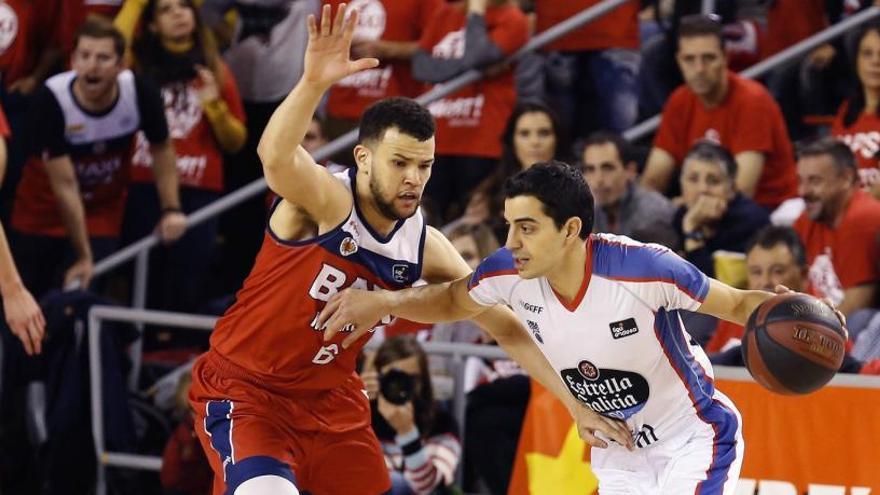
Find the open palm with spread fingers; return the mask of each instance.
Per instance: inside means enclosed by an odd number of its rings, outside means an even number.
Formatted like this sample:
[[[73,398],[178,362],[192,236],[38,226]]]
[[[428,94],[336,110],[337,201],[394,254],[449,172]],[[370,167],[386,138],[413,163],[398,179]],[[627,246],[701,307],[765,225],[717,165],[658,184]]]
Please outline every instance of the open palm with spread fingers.
[[[332,10],[330,5],[324,5],[319,26],[314,16],[309,16],[308,22],[309,40],[304,59],[304,69],[303,78],[310,83],[328,88],[335,83],[354,73],[378,66],[379,60],[374,58],[350,59],[350,54],[352,39],[357,20],[357,11],[353,11],[346,17],[346,4],[340,4],[335,16],[331,16]]]

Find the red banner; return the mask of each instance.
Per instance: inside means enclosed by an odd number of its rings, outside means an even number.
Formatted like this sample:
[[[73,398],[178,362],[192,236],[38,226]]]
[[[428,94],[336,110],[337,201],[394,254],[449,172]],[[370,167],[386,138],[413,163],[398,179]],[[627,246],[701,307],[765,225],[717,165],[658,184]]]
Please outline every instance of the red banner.
[[[715,386],[731,398],[742,414],[746,452],[737,495],[880,495],[880,380],[866,377],[845,377],[817,392],[806,396],[791,397],[773,394],[752,381],[718,379]],[[509,491],[510,495],[534,494],[589,495],[597,493],[597,482],[589,468],[589,447],[579,439],[571,419],[564,407],[548,392],[533,382],[531,399],[527,410]],[[840,385],[841,382],[856,382],[877,388]]]

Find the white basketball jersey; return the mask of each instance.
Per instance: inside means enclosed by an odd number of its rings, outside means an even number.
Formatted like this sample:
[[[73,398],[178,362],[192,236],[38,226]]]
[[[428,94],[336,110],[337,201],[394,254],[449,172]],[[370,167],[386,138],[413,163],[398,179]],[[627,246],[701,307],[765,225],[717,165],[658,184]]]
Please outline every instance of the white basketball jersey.
[[[511,252],[504,247],[482,262],[475,272],[469,285],[471,298],[483,305],[506,304],[513,309],[550,363],[576,398],[601,414],[626,420],[638,447],[643,448],[697,428],[714,430],[716,441],[734,441],[739,422],[730,404],[715,393],[711,366],[706,355],[685,331],[678,310],[696,310],[708,292],[710,280],[696,268],[663,246],[639,243],[622,236],[599,234],[588,239],[584,284],[575,300],[568,304],[560,300],[545,277],[525,280],[518,276]]]

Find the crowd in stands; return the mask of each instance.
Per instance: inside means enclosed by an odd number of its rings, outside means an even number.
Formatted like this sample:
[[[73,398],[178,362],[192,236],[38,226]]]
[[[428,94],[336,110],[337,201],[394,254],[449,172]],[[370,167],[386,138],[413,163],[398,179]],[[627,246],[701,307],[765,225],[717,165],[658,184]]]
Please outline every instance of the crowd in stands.
[[[501,186],[508,177],[539,162],[556,159],[580,168],[596,199],[595,230],[671,247],[707,274],[737,287],[770,290],[779,284],[831,300],[849,319],[850,343],[842,372],[880,374],[880,22],[870,22],[752,81],[738,72],[876,3],[872,0],[715,1],[717,14],[701,16],[698,0],[632,0],[513,63],[506,61],[533,37],[600,0],[349,0],[359,16],[352,47],[353,57],[378,57],[380,65],[335,84],[313,121],[303,146],[312,153],[355,128],[366,106],[391,96],[415,97],[471,70],[481,70],[485,77],[427,105],[437,123],[436,160],[421,204],[427,218],[447,235],[471,267],[506,242]],[[0,224],[0,285],[7,328],[2,329],[0,388],[0,493],[72,493],[49,474],[31,472],[46,440],[25,424],[35,412],[33,387],[64,352],[38,331],[43,308],[66,301],[63,289],[88,289],[119,305],[133,304],[131,270],[95,276],[95,262],[154,232],[163,243],[151,252],[147,308],[221,315],[250,269],[263,238],[268,198],[260,194],[219,216],[187,228],[187,216],[263,176],[256,148],[268,118],[300,78],[307,37],[306,18],[338,0],[0,0]],[[448,409],[455,362],[426,357],[419,340],[492,344],[472,321],[427,326],[398,321],[385,329],[386,342],[363,360],[362,372],[374,407],[373,422],[394,481],[393,493],[451,493],[459,464],[465,465],[465,489],[505,493],[529,390],[528,378],[512,361],[471,358],[466,364],[468,402],[463,432]],[[209,493],[210,477],[193,435],[189,411],[171,401],[157,411],[175,418],[176,429],[168,428],[161,482],[165,494]],[[738,348],[743,327],[695,316],[688,327],[717,364],[743,365]],[[179,365],[208,345],[204,337],[178,342],[160,327],[145,349]],[[389,402],[378,384],[392,369],[412,379],[413,396],[402,405]],[[659,112],[662,122],[654,135],[631,143],[621,136],[636,123]],[[335,173],[355,165],[350,147],[319,161]],[[185,393],[186,382],[171,385]]]

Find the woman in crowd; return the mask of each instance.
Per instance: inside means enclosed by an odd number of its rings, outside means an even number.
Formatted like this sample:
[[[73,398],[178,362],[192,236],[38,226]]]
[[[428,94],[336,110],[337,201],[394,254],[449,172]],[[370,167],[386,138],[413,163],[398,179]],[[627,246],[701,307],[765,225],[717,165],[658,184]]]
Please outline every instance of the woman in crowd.
[[[385,340],[376,352],[372,362],[367,364],[362,375],[372,402],[372,426],[382,446],[392,481],[391,495],[452,493],[452,487],[461,452],[457,426],[452,415],[443,409],[435,400],[425,352],[414,337],[409,335],[395,337]]]
[[[685,157],[681,175],[681,187],[683,204],[676,213],[673,224],[684,241],[685,258],[709,276],[715,277],[713,254],[720,250],[744,253],[747,241],[762,227],[770,222],[765,209],[735,190],[736,163],[730,152],[714,142],[702,141],[694,145]]]
[[[499,242],[503,243],[507,232],[502,215],[503,209],[503,198],[500,193],[505,180],[516,173],[529,167],[535,163],[555,159],[570,162],[570,149],[566,135],[561,127],[559,119],[548,106],[537,102],[522,102],[515,107],[502,134],[502,153],[499,165],[494,173],[481,183],[473,193],[464,214],[458,221],[471,224],[485,222],[492,228]]]
[[[224,190],[222,154],[236,152],[244,145],[246,138],[242,105],[234,78],[220,57],[212,37],[200,21],[197,10],[191,0],[128,0],[114,23],[132,43],[132,66],[161,88],[170,132],[176,149],[183,210],[188,214],[218,199]],[[151,291],[151,307],[189,311],[197,310],[200,294],[204,293],[202,283],[211,262],[218,222],[217,216],[188,231],[181,240],[161,252],[160,268],[154,268]],[[126,238],[132,242],[148,234],[160,213],[154,187],[150,184],[152,171],[146,141],[139,138],[133,161],[132,182],[126,214]]]
[[[859,175],[863,186],[869,190],[875,197],[880,198],[880,146],[880,23],[875,22],[867,25],[859,34],[855,58],[856,90],[851,97],[842,104],[832,124],[831,134],[846,143],[855,155],[859,170]]]

